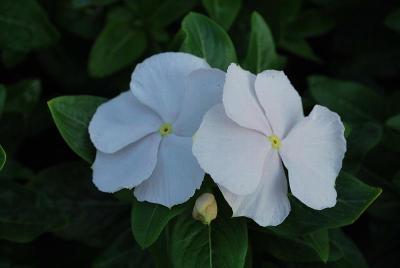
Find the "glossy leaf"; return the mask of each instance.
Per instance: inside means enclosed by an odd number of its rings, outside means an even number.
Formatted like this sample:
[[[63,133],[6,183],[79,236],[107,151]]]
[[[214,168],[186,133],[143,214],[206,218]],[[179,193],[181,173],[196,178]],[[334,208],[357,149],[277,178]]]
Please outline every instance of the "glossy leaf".
[[[246,57],[243,63],[244,68],[250,71],[255,74],[263,71],[267,69],[282,69],[285,61],[282,57],[277,54],[274,39],[268,25],[264,20],[261,15],[256,12],[253,12],[251,18],[251,28],[250,39],[247,51]]]
[[[171,236],[171,256],[173,267],[178,268],[206,267],[231,268],[238,268],[244,266],[248,247],[246,221],[243,219],[234,219],[218,215],[217,219],[212,222],[210,226],[205,225],[198,221],[195,221],[188,212],[178,217],[172,229]]]
[[[316,55],[314,51],[310,45],[305,39],[301,38],[286,37],[281,41],[280,46],[283,48],[297,56],[301,57],[305,59],[313,61],[317,63],[321,63],[323,61],[318,57],[320,56]]]
[[[122,19],[111,19],[97,38],[90,53],[88,66],[90,75],[94,77],[104,77],[114,73],[132,64],[144,51],[147,45],[147,39],[145,34],[142,29],[135,28],[130,18],[126,19]]]
[[[170,220],[182,213],[187,207],[186,204],[175,206],[170,209],[161,205],[145,202],[140,202],[135,199],[132,206],[131,217],[131,226],[133,234],[137,242],[143,249],[148,247],[152,245],[158,238],[163,230]]]
[[[241,0],[202,0],[202,3],[210,17],[221,25],[225,30],[229,30],[236,17],[238,14],[241,7]]]
[[[2,170],[6,162],[6,153],[0,143],[0,171]]]
[[[2,0],[0,3],[0,48],[24,52],[49,46],[57,42],[59,35],[57,31],[49,21],[46,14],[39,4],[34,0]]]
[[[334,79],[322,76],[312,76],[308,78],[309,89],[315,100],[320,104],[326,106],[330,109],[338,113],[345,120],[347,119],[351,121],[370,120],[374,121],[382,117],[384,105],[382,97],[364,85],[353,82]]]
[[[182,30],[186,35],[181,48],[181,51],[187,52],[203,58],[213,67],[215,67],[225,71],[230,63],[236,62],[236,54],[234,46],[230,38],[221,26],[205,16],[197,13],[191,13],[185,17],[182,22]]]
[[[54,121],[61,135],[72,150],[89,163],[93,162],[95,149],[91,143],[88,132],[88,126],[90,121],[98,106],[106,100],[104,98],[91,96],[65,96],[55,98],[49,101],[48,105]]]
[[[320,211],[311,209],[307,207],[294,197],[290,196],[291,205],[292,209],[289,215],[282,224],[276,227],[269,227],[273,230],[283,235],[300,235],[328,228],[335,228],[348,225],[354,223],[360,216],[380,194],[382,190],[378,188],[372,187],[365,184],[352,175],[342,172],[336,180],[336,189],[338,194],[336,206],[332,208],[325,209]]]
[[[92,173],[90,167],[84,163],[67,163],[48,168],[42,171],[34,178],[33,187],[47,196],[49,201],[61,211],[67,220],[67,224],[62,228],[52,231],[57,235],[67,239],[80,241],[91,246],[103,246],[109,244],[122,229],[125,230],[129,225],[129,221],[127,216],[129,212],[129,205],[122,203],[115,199],[111,195],[98,191],[92,182]]]
[[[400,131],[400,114],[393,116],[389,118],[386,122],[386,125],[398,131]]]

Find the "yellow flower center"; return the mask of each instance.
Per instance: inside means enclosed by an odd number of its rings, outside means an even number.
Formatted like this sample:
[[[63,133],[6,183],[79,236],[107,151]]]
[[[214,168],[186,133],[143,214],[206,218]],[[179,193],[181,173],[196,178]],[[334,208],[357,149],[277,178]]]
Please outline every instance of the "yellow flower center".
[[[167,135],[171,134],[173,129],[172,130],[172,125],[168,123],[164,123],[164,125],[163,123],[159,129],[159,132],[162,137]]]
[[[281,146],[281,142],[278,136],[274,135],[272,135],[267,137],[268,139],[271,143],[272,148],[278,150],[279,150]]]

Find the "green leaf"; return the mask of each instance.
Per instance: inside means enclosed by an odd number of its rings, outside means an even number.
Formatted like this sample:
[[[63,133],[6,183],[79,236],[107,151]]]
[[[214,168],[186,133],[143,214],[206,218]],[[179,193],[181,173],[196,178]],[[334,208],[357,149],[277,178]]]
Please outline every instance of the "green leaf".
[[[397,9],[391,13],[385,18],[385,22],[384,22],[386,26],[390,28],[399,32],[400,32],[400,9]]]
[[[64,96],[55,98],[49,101],[48,105],[54,121],[59,131],[63,138],[72,150],[89,163],[93,162],[95,150],[89,138],[88,129],[89,123],[98,106],[107,100],[100,97],[81,95],[83,96]]]
[[[241,0],[202,0],[203,5],[210,17],[221,25],[225,30],[229,30],[236,17],[238,14],[241,7]]]
[[[384,102],[382,97],[364,85],[353,82],[334,79],[322,76],[312,76],[308,78],[309,89],[313,97],[319,104],[323,105],[336,112],[345,120],[354,121],[366,120],[371,121],[376,121],[383,116]]]
[[[154,6],[151,6],[151,11],[152,11],[151,15],[147,18],[145,18],[148,23],[153,27],[157,29],[166,27],[189,12],[189,11],[193,9],[197,2],[197,0],[166,0],[157,5],[155,9]]]
[[[301,57],[305,59],[313,61],[317,63],[321,63],[322,61],[315,53],[312,48],[306,40],[302,38],[284,37],[280,43],[280,46],[290,52],[297,56]]]
[[[388,119],[387,118],[386,125],[398,131],[400,131],[400,114],[396,114],[398,115],[393,116]]]
[[[131,217],[131,225],[133,234],[136,240],[140,246],[144,249],[152,245],[158,238],[163,230],[170,220],[182,213],[188,206],[185,204],[177,206],[170,209],[161,205],[145,202],[140,202],[135,199],[132,206]]]
[[[41,84],[39,80],[22,80],[22,81],[7,87],[7,100],[4,108],[4,112],[11,113],[18,113],[25,116],[25,117],[30,116],[37,105],[40,98],[41,92]]]
[[[16,242],[23,243],[29,242],[33,240],[43,233],[49,231],[62,227],[65,223],[65,219],[60,212],[58,207],[55,206],[46,196],[41,193],[12,181],[3,179],[5,180],[0,180],[0,239],[4,239]]]
[[[83,8],[93,6],[104,6],[109,5],[118,1],[120,0],[72,0],[72,2],[71,3],[74,8]]]
[[[223,28],[205,16],[197,13],[190,13],[182,20],[182,29],[186,36],[181,47],[181,51],[187,52],[203,58],[213,67],[215,67],[225,71],[230,63],[236,62],[236,54],[234,46],[230,38]]]
[[[101,246],[108,245],[114,238],[119,233],[129,227],[129,221],[127,216],[129,212],[129,205],[120,202],[111,195],[98,191],[92,182],[92,172],[86,163],[65,163],[41,171],[34,179],[32,186],[46,195],[51,202],[55,206],[62,212],[67,221],[66,225],[59,229],[52,231],[57,235],[66,239],[80,241],[91,246]]]
[[[7,92],[6,87],[4,85],[0,84],[0,119],[3,112],[5,105],[6,98]]]
[[[49,46],[55,43],[59,39],[59,34],[49,21],[43,9],[33,0],[2,0],[0,3],[0,48],[5,49],[9,49],[15,51],[27,52],[31,50]]]
[[[103,30],[97,38],[90,52],[88,68],[91,76],[96,77],[104,77],[112,74],[130,65],[142,55],[147,45],[147,39],[143,30],[135,27],[130,18],[117,19],[110,19]]]
[[[195,221],[189,213],[180,215],[173,227],[171,235],[171,259],[175,268],[208,267],[229,268],[244,267],[247,252],[248,244],[246,221],[243,219],[223,217],[222,215],[218,215],[217,219],[213,221],[210,226],[205,225],[198,221]]]
[[[275,45],[273,37],[269,27],[264,20],[261,15],[256,12],[253,12],[251,18],[251,28],[250,39],[247,51],[246,57],[243,63],[244,68],[245,68],[253,73],[259,73],[267,69],[283,69],[284,64],[285,60],[277,54]]]
[[[286,35],[291,37],[302,38],[317,36],[323,34],[332,29],[335,25],[335,21],[328,15],[317,9],[312,9],[306,11],[294,20],[287,25],[285,29],[287,30]]]
[[[1,145],[0,143],[0,171],[2,170],[5,164],[6,160],[6,154],[2,146]]]
[[[8,49],[6,49],[2,51],[1,55],[2,61],[5,67],[8,68],[12,68],[14,67],[23,61],[27,57],[28,53],[26,52],[16,51]]]
[[[373,122],[368,122],[361,124],[352,124],[351,127],[352,131],[347,140],[347,150],[344,161],[343,169],[347,171],[354,172],[358,171],[363,160],[367,153],[374,148],[380,143],[382,139],[383,133],[382,127],[378,124]]]
[[[101,255],[97,257],[93,265],[94,268],[133,268],[137,267],[144,268],[148,268],[153,267],[149,258],[145,252],[141,251],[137,244],[136,245],[133,239],[130,230],[126,230],[119,235],[104,251]]]
[[[335,228],[348,225],[354,223],[361,215],[372,203],[379,196],[382,191],[380,188],[377,188],[366,185],[355,177],[342,171],[336,181],[336,190],[338,194],[336,206],[332,208],[325,209],[320,211],[309,208],[292,196],[290,196],[291,205],[292,209],[289,215],[282,224],[276,227],[271,227],[269,228],[283,235],[301,235],[323,229],[331,228]]]
[[[319,230],[302,236],[297,236],[293,237],[289,236],[283,236],[278,233],[266,234],[260,234],[259,232],[255,239],[256,245],[260,250],[266,250],[271,255],[278,259],[288,262],[322,262],[326,263],[328,260],[337,260],[343,256],[342,252],[336,247],[332,246],[332,251],[331,248],[328,231],[326,230]]]

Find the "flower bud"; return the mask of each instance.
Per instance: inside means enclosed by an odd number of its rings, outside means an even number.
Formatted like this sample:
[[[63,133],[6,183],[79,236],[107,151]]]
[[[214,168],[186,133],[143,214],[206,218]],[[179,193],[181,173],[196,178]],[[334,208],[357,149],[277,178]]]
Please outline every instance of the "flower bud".
[[[192,215],[194,219],[199,220],[204,224],[205,224],[209,225],[211,221],[215,219],[217,216],[217,204],[214,195],[210,193],[204,193],[196,200],[195,205],[193,209]]]

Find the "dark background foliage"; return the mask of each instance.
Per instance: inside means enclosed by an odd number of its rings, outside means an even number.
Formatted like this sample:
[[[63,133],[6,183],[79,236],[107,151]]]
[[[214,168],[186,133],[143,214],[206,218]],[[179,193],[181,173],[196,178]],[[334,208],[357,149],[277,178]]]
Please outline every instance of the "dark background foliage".
[[[128,88],[131,73],[136,63],[155,53],[181,50],[205,57],[214,67],[227,68],[224,59],[235,61],[255,73],[268,68],[283,69],[302,96],[306,112],[316,103],[327,106],[341,115],[345,123],[348,148],[343,169],[352,175],[343,175],[342,180],[351,188],[343,189],[343,197],[357,196],[364,186],[348,183],[353,175],[370,185],[384,189],[382,194],[355,223],[340,229],[330,229],[352,223],[356,218],[336,223],[328,222],[323,230],[306,237],[301,236],[310,225],[298,226],[296,237],[288,223],[281,228],[261,231],[254,223],[248,222],[249,251],[246,262],[246,267],[397,267],[400,243],[400,6],[397,0],[285,0],[279,1],[140,0],[0,0],[0,143],[8,158],[0,175],[0,267],[168,267],[168,258],[180,256],[172,242],[171,254],[162,249],[163,233],[156,244],[142,251],[130,231],[130,225],[142,220],[130,215],[132,197],[125,192],[111,195],[98,192],[92,184],[89,165],[79,158],[62,139],[48,109],[47,101],[60,95],[91,95],[109,98]],[[234,48],[220,32],[207,32],[201,48],[194,41],[204,25],[217,23],[224,28],[234,43]],[[187,227],[182,217],[170,226],[174,236]],[[318,247],[329,234],[330,253]],[[144,242],[133,231],[140,246],[148,247],[158,236]],[[166,221],[181,213],[179,206]],[[83,153],[83,157],[92,155],[90,150]],[[213,21],[207,20],[199,13],[211,17]],[[293,220],[304,216],[294,213]],[[310,219],[322,220],[308,213]],[[370,202],[376,197],[371,190]],[[217,54],[205,56],[204,51]],[[2,163],[5,155],[0,150]]]

